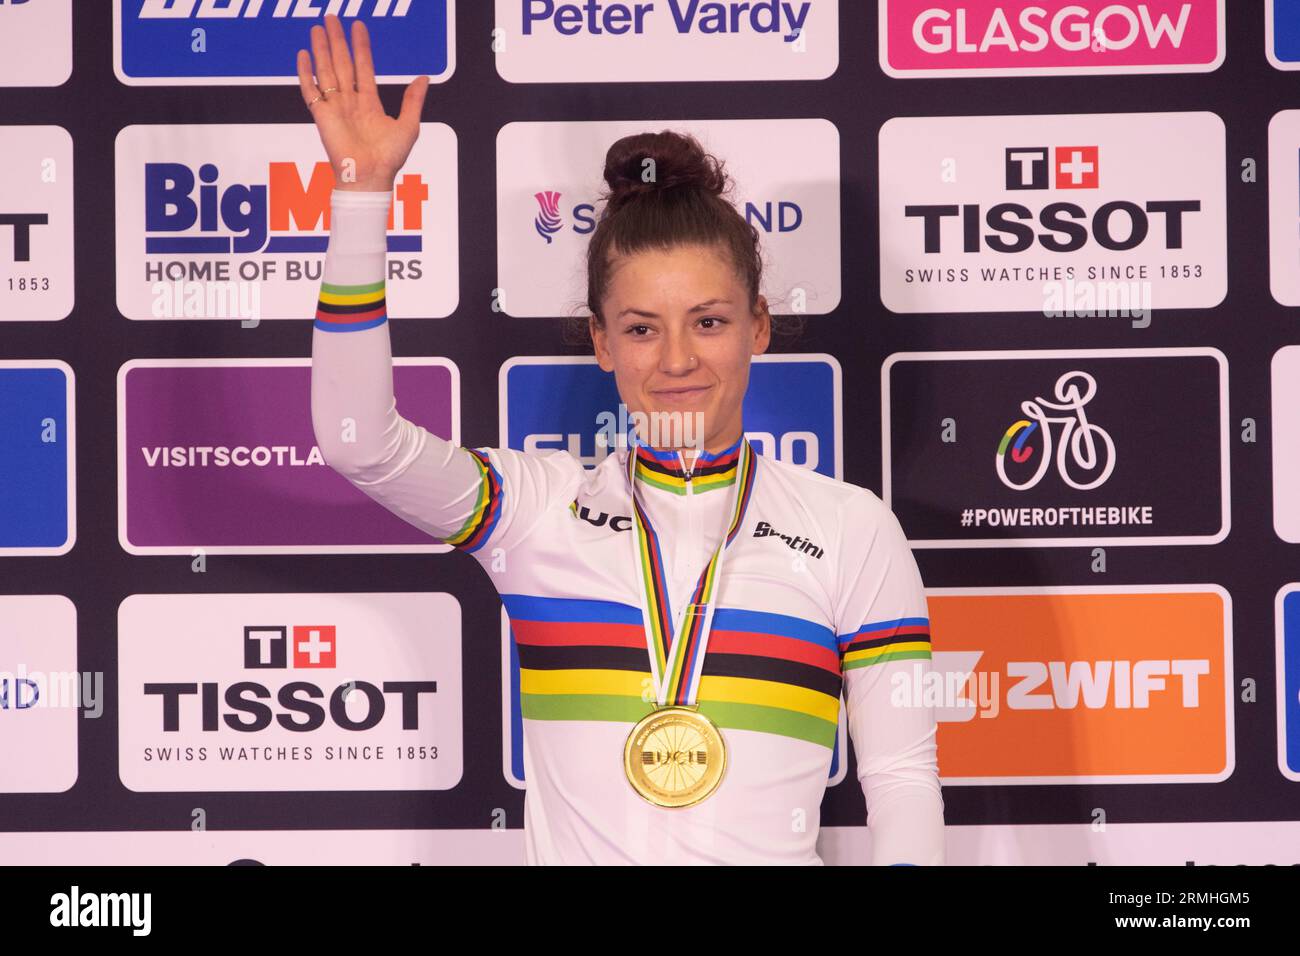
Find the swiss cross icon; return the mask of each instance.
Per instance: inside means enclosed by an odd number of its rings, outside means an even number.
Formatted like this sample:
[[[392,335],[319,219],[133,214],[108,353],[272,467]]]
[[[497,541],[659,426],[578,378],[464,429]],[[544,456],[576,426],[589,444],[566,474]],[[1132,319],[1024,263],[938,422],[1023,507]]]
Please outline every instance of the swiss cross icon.
[[[1057,189],[1096,189],[1099,184],[1099,148],[1095,146],[1055,146],[1055,176]]]
[[[293,626],[293,667],[298,668],[335,668],[336,653],[335,628],[332,624],[320,626]]]

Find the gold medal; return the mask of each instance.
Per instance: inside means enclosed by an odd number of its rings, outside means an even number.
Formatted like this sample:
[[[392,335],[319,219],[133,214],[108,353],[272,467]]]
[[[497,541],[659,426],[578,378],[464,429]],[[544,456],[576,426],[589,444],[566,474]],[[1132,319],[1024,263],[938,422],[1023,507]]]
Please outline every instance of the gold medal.
[[[654,710],[634,726],[626,741],[624,753],[625,772],[633,789],[647,801],[661,807],[678,808],[697,804],[713,793],[720,783],[726,768],[726,745],[719,729],[710,718],[694,709],[680,706],[670,706]]]

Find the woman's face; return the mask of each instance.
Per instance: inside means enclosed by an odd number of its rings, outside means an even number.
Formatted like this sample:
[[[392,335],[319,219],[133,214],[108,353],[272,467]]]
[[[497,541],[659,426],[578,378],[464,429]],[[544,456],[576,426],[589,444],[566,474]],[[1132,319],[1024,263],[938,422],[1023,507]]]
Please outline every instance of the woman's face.
[[[667,251],[646,251],[618,262],[602,308],[606,321],[603,330],[591,319],[591,332],[600,368],[614,373],[619,394],[629,413],[702,413],[703,448],[714,453],[742,437],[741,409],[748,382],[751,356],[765,352],[770,340],[770,317],[764,297],[758,296],[757,315],[749,312],[747,295],[735,272],[715,248],[690,244]],[[677,441],[651,442],[669,448]]]

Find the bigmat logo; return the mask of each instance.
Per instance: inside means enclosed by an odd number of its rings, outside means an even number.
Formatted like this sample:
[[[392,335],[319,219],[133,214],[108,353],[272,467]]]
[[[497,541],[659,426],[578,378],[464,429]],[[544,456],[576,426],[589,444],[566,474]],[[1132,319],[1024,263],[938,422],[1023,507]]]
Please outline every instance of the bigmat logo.
[[[66,554],[76,542],[75,405],[75,376],[71,367],[59,360],[0,360],[0,465],[0,533],[0,556]]]
[[[596,466],[613,450],[607,443],[607,434],[626,434],[629,423],[619,417],[620,401],[612,375],[601,370],[593,356],[581,357],[514,357],[503,364],[499,378],[500,441],[504,446],[527,452],[566,450],[590,469]],[[742,411],[748,439],[760,454],[807,467],[838,480],[842,475],[841,368],[836,358],[826,353],[754,355]]]
[[[152,359],[127,361],[118,372],[118,503],[119,543],[131,554],[440,553],[451,549],[380,505],[328,466],[316,445],[310,407],[310,359]],[[443,438],[459,445],[459,371],[447,358],[394,358],[394,395],[403,416]]]
[[[493,306],[512,316],[569,316],[586,301],[585,260],[588,240],[605,205],[597,199],[606,190],[602,176],[603,159],[610,145],[622,136],[668,127],[695,135],[708,152],[725,158],[735,190],[726,197],[759,233],[769,259],[763,291],[773,312],[823,314],[834,310],[840,301],[840,204],[839,131],[830,121],[817,119],[741,120],[643,120],[622,122],[507,123],[497,135],[498,286]]]
[[[512,635],[508,614],[503,606],[501,614],[502,682],[502,724],[505,729],[503,736],[503,774],[508,782],[517,789],[525,789],[523,720],[520,699],[521,678],[517,647]],[[841,694],[837,731],[827,782],[828,787],[837,785],[845,779],[847,764],[843,757],[849,745],[846,717],[846,707]]]
[[[375,49],[376,80],[380,83],[405,83],[426,74],[435,84],[449,79],[455,69],[455,0],[114,0],[114,68],[119,81],[129,85],[168,85],[297,84],[296,50],[310,48],[309,30],[328,14],[339,15],[350,39],[352,18],[365,21]]]
[[[334,176],[313,124],[126,126],[116,139],[116,212],[117,298],[119,310],[130,319],[306,319],[314,314],[328,245]],[[421,125],[420,137],[396,182],[389,218],[386,302],[391,317],[443,317],[455,310],[458,298],[456,137],[445,123]]]
[[[1271,413],[1272,429],[1274,529],[1283,541],[1300,544],[1300,345],[1282,347],[1274,354],[1271,364]]]
[[[0,321],[58,321],[67,317],[74,305],[73,144],[68,131],[58,126],[0,126],[0,153],[4,158],[5,175],[0,178]],[[6,14],[4,5],[0,5],[0,31]]]
[[[1266,54],[1270,63],[1279,70],[1300,70],[1300,0],[1265,0],[1266,16]]]
[[[1270,121],[1268,129],[1269,146],[1268,173],[1270,289],[1274,299],[1284,306],[1300,306],[1300,110],[1284,110],[1275,114]]]
[[[461,608],[456,598],[446,593],[134,594],[123,600],[118,610],[120,776],[126,788],[136,791],[428,790],[453,788],[463,776]]]
[[[879,0],[880,66],[885,73],[898,78],[927,77],[1209,72],[1221,66],[1225,55],[1225,0],[1150,0],[1143,2],[1028,0],[971,3],[966,0]]]
[[[61,594],[19,595],[0,595],[0,723],[0,793],[66,792],[75,784],[78,774],[78,734],[80,706],[103,705],[82,696],[83,683],[77,669],[77,611],[71,600]],[[102,716],[102,711],[87,716]]]
[[[773,80],[815,80],[829,78],[838,67],[839,33],[839,0],[762,0],[746,3],[701,2],[697,0],[661,0],[657,3],[587,3],[528,0],[496,0],[495,58],[500,76],[511,82],[643,82]]]
[[[1277,725],[1279,770],[1289,779],[1300,782],[1300,583],[1290,583],[1280,588],[1275,598],[1276,660],[1278,707]]]
[[[72,0],[0,0],[0,87],[45,87],[62,85],[70,78],[72,67]]]
[[[1072,311],[1076,299],[1094,315],[1127,314],[1128,308],[1207,308],[1220,304],[1227,290],[1224,123],[1210,112],[892,118],[879,132],[880,275],[882,303],[893,312]]]
[[[945,709],[939,716],[939,769],[943,784],[985,784],[1218,782],[1231,775],[1234,764],[1231,598],[1223,588],[1212,584],[1089,587],[926,589],[937,663],[929,682],[900,680],[892,690],[898,702],[931,701]]]
[[[1131,349],[894,353],[882,365],[882,427],[883,499],[899,518],[912,547],[1071,546],[1122,544],[1206,544],[1220,542],[1229,532],[1228,374],[1226,357],[1214,348]]]

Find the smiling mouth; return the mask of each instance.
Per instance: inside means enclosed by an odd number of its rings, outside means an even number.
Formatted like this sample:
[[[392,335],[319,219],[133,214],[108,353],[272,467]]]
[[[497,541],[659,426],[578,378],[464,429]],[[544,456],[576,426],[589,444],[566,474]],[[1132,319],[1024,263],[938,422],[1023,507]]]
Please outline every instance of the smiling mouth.
[[[672,396],[692,394],[706,390],[709,386],[701,386],[673,389],[665,389],[655,390],[652,394]]]

